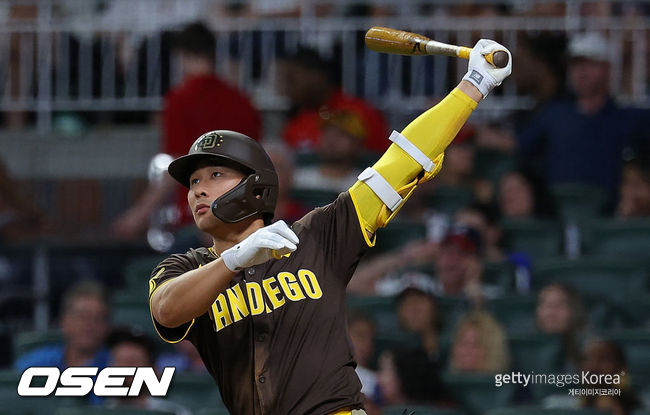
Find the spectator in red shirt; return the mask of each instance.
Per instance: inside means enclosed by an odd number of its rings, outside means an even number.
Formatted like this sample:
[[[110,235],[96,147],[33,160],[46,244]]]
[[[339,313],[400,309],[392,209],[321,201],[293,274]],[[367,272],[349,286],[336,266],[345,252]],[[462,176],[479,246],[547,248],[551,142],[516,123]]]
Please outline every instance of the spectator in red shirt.
[[[261,117],[248,98],[234,87],[227,84],[215,75],[215,58],[216,40],[211,31],[201,23],[194,23],[185,27],[174,39],[174,50],[180,54],[183,77],[181,84],[169,91],[165,98],[163,117],[163,133],[162,150],[175,158],[187,153],[188,149],[201,134],[211,130],[224,129],[237,131],[256,139],[261,139]],[[163,179],[150,185],[138,202],[124,213],[114,224],[113,229],[117,236],[128,239],[140,236],[148,225],[150,215],[170,197],[173,191],[177,189],[175,204],[179,211],[177,227],[192,222],[192,217],[187,208],[186,190],[178,185],[168,176]]]
[[[291,147],[299,149],[314,149],[320,139],[322,130],[322,120],[327,118],[332,111],[347,111],[356,113],[363,121],[367,134],[367,139],[364,143],[367,150],[378,153],[385,151],[390,143],[388,139],[388,128],[385,118],[381,112],[362,99],[345,94],[340,87],[334,80],[331,63],[321,57],[316,50],[301,47],[292,55],[285,59],[282,72],[280,90],[289,98],[291,105],[290,118],[285,127],[283,134],[284,139]]]

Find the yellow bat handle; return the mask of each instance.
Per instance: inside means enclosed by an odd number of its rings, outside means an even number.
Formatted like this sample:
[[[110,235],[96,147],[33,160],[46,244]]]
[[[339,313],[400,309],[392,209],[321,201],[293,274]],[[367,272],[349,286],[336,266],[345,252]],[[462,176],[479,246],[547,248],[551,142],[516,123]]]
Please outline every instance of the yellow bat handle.
[[[508,60],[508,54],[504,51],[498,50],[490,53],[484,56],[487,62],[497,67],[506,67]],[[458,52],[458,57],[465,59],[469,59],[469,56],[472,49],[464,46],[461,46]],[[498,57],[496,64],[495,62],[495,54],[499,54]]]

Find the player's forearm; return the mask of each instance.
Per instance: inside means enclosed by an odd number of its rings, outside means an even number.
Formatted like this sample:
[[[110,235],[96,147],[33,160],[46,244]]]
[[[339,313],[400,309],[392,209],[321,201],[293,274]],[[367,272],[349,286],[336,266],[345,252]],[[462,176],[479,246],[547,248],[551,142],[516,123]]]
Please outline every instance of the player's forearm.
[[[432,178],[441,168],[443,153],[466,121],[482,97],[480,91],[466,81],[462,81],[459,86],[437,105],[423,113],[408,125],[401,134],[424,154],[429,159],[435,162],[435,166],[433,170],[425,174],[424,181]],[[396,144],[392,144],[386,152],[373,167],[402,198],[406,198],[415,185],[414,181],[423,173],[423,166]],[[384,203],[366,183],[358,180],[350,190],[364,228],[369,232],[373,232],[386,224],[390,213],[383,209]]]
[[[153,316],[163,326],[173,328],[192,320],[206,312],[217,298],[218,294],[224,291],[236,273],[231,271],[226,267],[220,258],[206,265],[190,271],[163,284],[154,293],[151,300],[151,308]]]

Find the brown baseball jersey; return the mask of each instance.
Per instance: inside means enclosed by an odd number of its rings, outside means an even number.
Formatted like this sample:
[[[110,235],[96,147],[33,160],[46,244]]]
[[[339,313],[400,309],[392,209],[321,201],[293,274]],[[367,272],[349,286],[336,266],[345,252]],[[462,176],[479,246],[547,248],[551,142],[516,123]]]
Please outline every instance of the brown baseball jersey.
[[[220,293],[210,310],[188,323],[173,329],[167,328],[154,321],[158,333],[165,341],[174,342],[187,339],[195,345],[210,373],[217,382],[224,403],[233,414],[328,414],[345,407],[362,408],[361,384],[355,372],[356,365],[347,333],[345,293],[347,285],[361,257],[368,246],[361,231],[358,216],[348,192],[344,192],[330,205],[315,209],[291,226],[300,240],[297,249],[288,257],[244,269],[233,278],[225,292]],[[212,249],[200,248],[186,253],[170,256],[154,269],[150,283],[149,298],[165,282],[217,259]]]

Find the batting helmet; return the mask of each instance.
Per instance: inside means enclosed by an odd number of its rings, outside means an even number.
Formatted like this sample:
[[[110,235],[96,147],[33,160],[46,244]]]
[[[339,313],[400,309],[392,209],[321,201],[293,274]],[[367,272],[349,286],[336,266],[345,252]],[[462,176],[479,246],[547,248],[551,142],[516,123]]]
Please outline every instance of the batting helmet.
[[[212,212],[217,218],[226,223],[235,223],[259,213],[263,216],[265,223],[269,223],[273,217],[278,195],[278,177],[272,162],[266,152],[258,142],[245,135],[230,130],[216,130],[201,135],[191,147],[187,155],[178,158],[169,163],[168,172],[173,178],[189,189],[190,185],[190,177],[196,169],[199,163],[205,161],[237,169],[246,175],[238,185],[215,200],[211,205]]]

